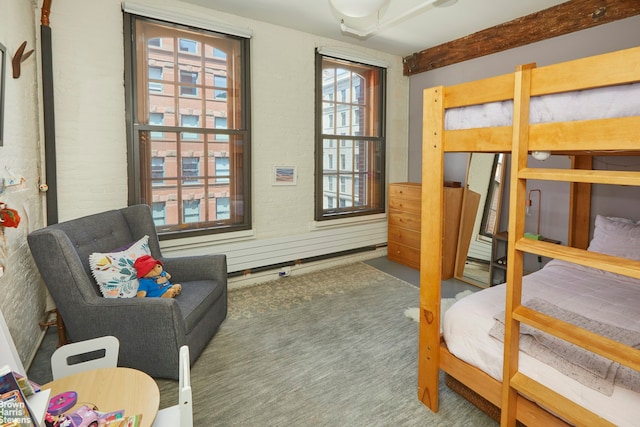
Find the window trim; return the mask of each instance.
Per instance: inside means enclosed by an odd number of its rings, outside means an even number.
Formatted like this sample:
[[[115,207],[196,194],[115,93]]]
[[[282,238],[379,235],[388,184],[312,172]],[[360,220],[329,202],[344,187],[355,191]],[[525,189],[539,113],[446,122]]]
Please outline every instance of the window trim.
[[[134,28],[136,19],[143,19],[153,23],[190,31],[207,33],[213,31],[208,26],[196,27],[184,25],[178,19],[156,20],[157,15],[135,14],[124,12],[123,17],[125,41],[124,45],[125,63],[125,88],[134,88],[125,92],[127,147],[128,205],[141,204],[142,192],[140,177],[142,170],[139,131],[152,130],[167,132],[179,131],[177,127],[165,126],[153,129],[149,126],[135,123],[134,119],[139,101],[137,75],[134,58]],[[225,37],[235,38],[240,41],[239,50],[242,60],[239,75],[242,86],[240,101],[242,108],[242,120],[244,124],[241,130],[226,130],[226,135],[242,135],[242,150],[241,193],[243,198],[242,205],[242,221],[234,223],[190,228],[184,230],[158,231],[159,240],[167,240],[216,235],[223,233],[237,233],[252,229],[252,172],[251,144],[252,138],[251,121],[251,59],[249,37],[251,33],[239,35],[231,33],[222,33]],[[196,128],[198,131],[206,134],[221,133],[213,129]],[[144,167],[151,168],[150,164]]]
[[[315,168],[314,221],[319,222],[361,216],[375,215],[385,213],[386,209],[386,152],[387,148],[386,137],[386,68],[379,65],[372,64],[367,61],[356,61],[339,56],[335,56],[321,53],[323,49],[318,47],[315,56],[315,98],[314,102],[315,108]],[[331,59],[344,62],[347,69],[350,63],[379,69],[380,73],[378,118],[379,131],[377,136],[348,135],[328,134],[323,134],[323,97],[322,66],[323,58]],[[331,136],[336,140],[376,142],[381,143],[378,170],[381,177],[379,181],[379,190],[376,195],[380,198],[380,206],[373,208],[365,208],[351,207],[347,209],[341,209],[339,197],[336,201],[337,206],[326,212],[323,207],[324,179],[323,166],[324,141],[326,136]],[[340,160],[336,159],[337,163],[338,168]],[[333,102],[338,102],[335,96]],[[373,181],[367,180],[367,185]]]

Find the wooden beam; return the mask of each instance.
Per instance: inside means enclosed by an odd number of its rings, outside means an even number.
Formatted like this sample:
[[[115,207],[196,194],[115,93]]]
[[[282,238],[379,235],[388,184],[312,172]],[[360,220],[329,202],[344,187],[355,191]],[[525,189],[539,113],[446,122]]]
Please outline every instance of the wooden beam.
[[[475,33],[413,54],[404,58],[404,75],[412,75],[521,46],[630,17],[640,14],[640,0],[572,0],[561,4]]]

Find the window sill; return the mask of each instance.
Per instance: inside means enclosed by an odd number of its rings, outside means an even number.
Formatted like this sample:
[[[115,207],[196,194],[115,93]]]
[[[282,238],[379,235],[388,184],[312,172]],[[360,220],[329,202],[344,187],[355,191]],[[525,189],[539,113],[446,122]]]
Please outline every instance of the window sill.
[[[310,231],[323,230],[333,228],[345,227],[354,225],[358,225],[370,223],[385,222],[387,221],[387,214],[384,213],[377,214],[339,219],[323,221],[314,221],[310,223]]]

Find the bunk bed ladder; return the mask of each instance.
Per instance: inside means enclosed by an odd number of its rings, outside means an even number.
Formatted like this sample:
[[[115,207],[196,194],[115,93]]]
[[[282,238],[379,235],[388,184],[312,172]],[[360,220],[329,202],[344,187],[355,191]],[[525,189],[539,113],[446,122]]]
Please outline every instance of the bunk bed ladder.
[[[602,183],[640,186],[640,172],[599,171],[580,169],[565,170],[551,169],[527,169],[527,160],[529,149],[529,99],[531,95],[531,80],[534,63],[518,67],[515,80],[509,221],[509,229],[507,277],[507,292],[505,318],[504,354],[501,426],[516,426],[518,400],[525,398],[532,400],[571,424],[590,426],[609,426],[613,424],[548,388],[519,371],[519,356],[520,324],[524,323],[589,350],[635,370],[640,370],[640,351],[557,319],[522,305],[522,281],[524,253],[531,253],[587,266],[597,265],[603,270],[640,278],[640,262],[587,251],[583,249],[524,238],[524,224],[527,179],[562,181],[573,183]]]

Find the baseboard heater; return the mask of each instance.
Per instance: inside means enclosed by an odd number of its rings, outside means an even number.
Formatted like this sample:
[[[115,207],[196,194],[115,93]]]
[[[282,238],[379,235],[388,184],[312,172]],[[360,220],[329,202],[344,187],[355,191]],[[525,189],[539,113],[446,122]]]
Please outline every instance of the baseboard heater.
[[[381,247],[386,247],[386,244],[375,245],[347,250],[337,252],[314,256],[306,258],[283,262],[279,263],[256,267],[244,270],[231,272],[228,273],[228,278],[241,276],[249,274],[255,274],[260,272],[279,269],[284,267],[293,266],[334,258],[370,251],[374,251]]]

